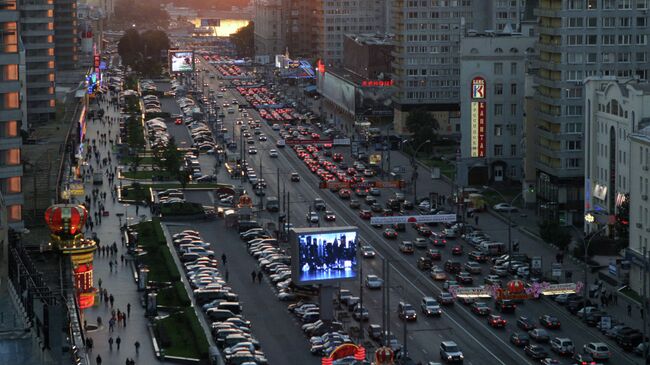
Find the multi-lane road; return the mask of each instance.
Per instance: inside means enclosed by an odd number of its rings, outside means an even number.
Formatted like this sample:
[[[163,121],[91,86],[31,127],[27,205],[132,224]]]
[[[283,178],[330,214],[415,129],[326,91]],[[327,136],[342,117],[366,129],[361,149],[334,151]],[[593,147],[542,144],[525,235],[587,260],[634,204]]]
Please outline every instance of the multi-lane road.
[[[291,200],[289,211],[292,223],[298,227],[308,225],[305,217],[314,198],[321,197],[329,209],[337,214],[336,222],[326,222],[321,218],[321,226],[358,226],[362,243],[367,243],[374,247],[378,254],[377,258],[363,260],[363,273],[382,276],[382,260],[390,260],[390,296],[391,330],[402,342],[403,322],[397,318],[397,302],[405,301],[417,307],[423,296],[436,296],[442,289],[441,283],[432,281],[428,274],[417,269],[416,264],[417,257],[424,255],[424,250],[416,250],[414,255],[404,255],[398,249],[398,243],[402,240],[413,240],[418,233],[408,226],[406,232],[400,232],[397,240],[386,240],[382,235],[382,230],[371,227],[368,221],[359,218],[358,211],[351,209],[346,200],[342,200],[331,191],[318,189],[319,178],[312,173],[290,148],[279,149],[279,155],[276,159],[269,156],[268,150],[276,149],[275,142],[280,136],[262,121],[261,127],[268,140],[264,142],[256,140],[257,154],[246,157],[250,164],[268,183],[267,196],[276,196],[278,190],[290,192]],[[505,329],[494,329],[487,325],[485,317],[478,317],[460,303],[444,308],[442,318],[426,318],[420,314],[416,323],[408,323],[407,338],[409,354],[416,361],[439,361],[439,343],[444,340],[452,340],[459,344],[465,354],[466,364],[533,364],[537,362],[527,357],[522,350],[510,344],[508,338],[513,331],[518,331],[515,325],[516,318],[522,314],[535,319],[544,314],[552,314],[558,317],[562,323],[562,329],[550,331],[552,337],[567,337],[573,340],[578,350],[586,343],[596,341],[608,342],[612,351],[612,364],[640,363],[640,359],[622,351],[597,331],[584,325],[575,317],[548,299],[528,301],[518,307],[515,314],[505,314],[508,323]],[[370,323],[381,324],[382,299],[380,291],[363,290],[364,304],[370,312]],[[481,216],[480,226],[495,239],[505,241],[507,225],[489,216]],[[221,101],[230,103],[234,99],[245,101],[230,87]],[[227,113],[223,126],[233,131],[233,124],[240,115]],[[205,78],[211,89],[217,90],[228,81]],[[358,296],[360,286],[358,282],[347,282],[342,285]],[[343,153],[348,166],[353,162],[348,148],[337,148],[333,151]],[[475,283],[482,283],[484,275],[490,273],[487,264],[483,264],[483,274],[474,276]],[[382,206],[393,191],[385,188],[378,200]],[[295,184],[288,179],[291,172],[298,172],[301,176],[301,181]],[[435,187],[438,193],[450,195],[449,187],[441,184]],[[277,223],[277,214],[261,213],[260,217]],[[466,253],[471,251],[471,246],[459,240],[448,245],[463,244]],[[443,249],[443,261],[451,256],[451,246]],[[531,247],[531,255],[538,254],[531,245],[521,245],[524,253]],[[210,66],[200,61],[199,68],[205,68],[210,72],[217,72]],[[529,239],[514,231],[514,238],[523,242]],[[247,109],[254,119],[261,119],[255,110]],[[239,141],[239,128],[235,126],[235,141]],[[251,190],[250,184],[244,182],[244,187]],[[544,345],[547,351],[551,353],[549,345]],[[571,363],[567,358],[562,363]],[[304,347],[304,341],[299,341],[300,345]],[[368,208],[362,201],[362,208]],[[467,261],[466,256],[460,260]]]

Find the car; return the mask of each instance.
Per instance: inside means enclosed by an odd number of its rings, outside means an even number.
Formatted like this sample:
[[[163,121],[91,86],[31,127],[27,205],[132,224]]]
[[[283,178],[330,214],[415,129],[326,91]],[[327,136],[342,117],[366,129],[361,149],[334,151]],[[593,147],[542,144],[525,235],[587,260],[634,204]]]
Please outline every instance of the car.
[[[365,279],[365,286],[369,289],[381,289],[381,288],[383,284],[383,279],[380,278],[376,275],[367,275]]]
[[[390,239],[396,239],[398,234],[397,233],[394,229],[390,228],[388,228],[384,230],[383,235],[385,238]]]
[[[317,212],[312,211],[307,213],[306,218],[308,223],[318,223],[319,221],[319,216]]]
[[[467,272],[464,271],[457,274],[456,275],[456,281],[457,281],[462,284],[470,284],[470,286],[473,282],[473,279],[471,275]]]
[[[441,260],[442,256],[441,251],[437,249],[429,249],[427,252],[427,256],[432,260]]]
[[[362,219],[366,220],[370,220],[372,216],[372,212],[370,210],[364,209],[360,211],[359,216]],[[386,236],[386,232],[384,232],[384,236]],[[396,238],[397,234],[395,231],[395,236]]]
[[[459,256],[463,254],[463,247],[459,245],[452,248],[452,255]]]
[[[545,358],[549,355],[546,351],[542,346],[533,344],[530,344],[524,347],[524,349],[526,355],[534,359],[540,359]]]
[[[442,237],[442,235],[438,233],[432,232],[431,236],[429,236],[429,239],[433,246],[440,247],[445,247],[447,242],[446,238]]]
[[[501,281],[499,276],[497,275],[487,275],[484,279],[484,284],[489,285],[496,285],[501,286]]]
[[[376,252],[371,246],[367,245],[363,245],[361,248],[362,256],[365,258],[373,258],[376,256]]]
[[[573,355],[572,359],[576,364],[583,365],[596,365],[596,364],[592,356],[588,354],[583,354],[578,352]]]
[[[331,211],[325,211],[324,216],[325,220],[328,221],[335,221],[336,219],[336,215]]]
[[[447,280],[447,273],[442,269],[438,267],[433,267],[430,274],[433,279],[437,281],[442,281]]]
[[[543,365],[558,365],[562,364],[558,360],[550,358],[547,358],[540,360],[540,364]]]
[[[462,363],[464,359],[464,355],[456,343],[452,341],[442,341],[440,345],[440,356],[443,361],[450,362],[457,362]]]
[[[405,321],[413,321],[417,320],[417,314],[413,306],[408,303],[404,302],[399,302],[398,305],[398,310],[397,308],[398,316],[399,318]]]
[[[421,237],[416,237],[413,242],[415,247],[419,249],[423,249],[427,248],[428,243],[427,240]]]
[[[550,340],[550,344],[551,350],[561,355],[569,355],[574,353],[574,345],[571,339],[565,338],[556,337]]]
[[[373,187],[369,189],[369,194],[372,196],[380,196],[381,194],[381,190],[375,187]]]
[[[279,155],[277,150],[275,149],[270,149],[269,152],[269,156],[272,158],[277,158]]]
[[[417,268],[423,271],[429,270],[433,267],[431,258],[427,257],[419,257],[417,261]]]
[[[465,263],[464,267],[465,271],[471,274],[481,274],[482,269],[480,265],[480,264],[474,261],[469,261]]]
[[[471,311],[476,314],[481,316],[485,316],[489,315],[491,311],[490,309],[485,302],[474,302],[471,307]]]
[[[547,342],[551,339],[548,333],[545,329],[539,328],[535,328],[529,331],[528,332],[529,336],[534,340],[541,343],[543,342]]]
[[[338,192],[339,197],[342,199],[350,199],[351,195],[351,190],[349,189],[340,189]]]
[[[437,301],[442,305],[453,305],[454,303],[454,298],[452,294],[447,292],[440,292],[437,297]]]
[[[299,182],[300,180],[300,175],[296,172],[292,172],[291,175],[290,180],[293,182]]]
[[[601,360],[605,361],[610,359],[611,352],[607,344],[600,342],[591,342],[584,345],[583,348],[583,352],[590,355],[597,360]]]
[[[350,208],[355,209],[359,209],[360,207],[360,203],[359,201],[355,199],[351,199],[349,203]],[[366,219],[365,217],[364,219]],[[369,219],[368,217],[367,219]]]
[[[493,208],[495,211],[500,212],[517,212],[518,210],[519,209],[506,203],[499,203],[495,205],[494,204]]]
[[[266,136],[262,134],[263,135],[259,135],[258,138],[259,141],[267,141],[267,136]]]
[[[561,323],[557,317],[546,314],[539,317],[539,323],[544,327],[550,329],[557,329],[561,327]]]
[[[536,328],[536,326],[533,322],[529,317],[521,316],[517,319],[516,325],[517,323],[517,327],[518,327],[525,331],[528,331]]]
[[[502,313],[514,313],[516,309],[516,305],[512,300],[504,299],[499,299],[495,301],[495,308],[499,310]]]
[[[357,303],[352,311],[352,315],[355,320],[360,321],[365,321],[369,320],[369,311],[364,307]]]
[[[481,252],[479,251],[471,251],[468,255],[468,257],[469,259],[479,263],[482,263],[487,261],[488,257]]]
[[[248,154],[257,154],[258,150],[256,148],[252,147],[251,146],[248,150]]]
[[[414,246],[412,242],[410,241],[402,241],[399,245],[399,249],[402,253],[407,254],[413,254],[414,252]]]
[[[369,337],[370,338],[374,340],[378,340],[381,338],[382,330],[381,326],[377,324],[369,324],[367,328],[367,333]]]
[[[494,328],[502,328],[506,326],[507,322],[505,319],[504,319],[499,315],[490,314],[487,319],[487,324]]]
[[[511,343],[512,343],[516,346],[520,347],[528,345],[530,342],[530,338],[527,333],[523,332],[513,332],[510,336],[509,338]]]
[[[427,296],[422,299],[421,304],[421,309],[424,314],[430,316],[441,316],[442,312],[439,303],[432,297]]]

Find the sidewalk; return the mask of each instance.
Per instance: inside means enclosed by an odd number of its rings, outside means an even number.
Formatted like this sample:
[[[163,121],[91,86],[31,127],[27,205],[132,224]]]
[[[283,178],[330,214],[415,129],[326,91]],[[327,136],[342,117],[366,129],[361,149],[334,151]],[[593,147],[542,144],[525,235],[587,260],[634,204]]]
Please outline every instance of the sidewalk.
[[[116,213],[122,213],[129,218],[129,224],[135,223],[136,205],[125,206],[111,199],[111,187],[105,175],[102,186],[92,185],[91,181],[85,183],[86,194],[90,196],[93,189],[98,188],[100,193],[106,193],[107,198],[102,202],[109,215],[101,218],[101,224],[97,221],[92,230],[86,229],[86,236],[90,237],[96,232],[101,248],[117,242],[118,251],[115,255],[103,254],[99,251],[95,251],[94,270],[94,285],[99,289],[99,281],[102,280],[102,285],[114,299],[113,309],[126,312],[129,304],[131,309],[126,321],[126,326],[115,325],[114,333],[110,331],[108,323],[111,316],[111,304],[97,296],[95,305],[84,311],[84,317],[87,324],[86,336],[93,339],[93,348],[89,355],[92,364],[97,364],[96,359],[99,354],[102,359],[102,364],[125,364],[127,358],[135,359],[136,364],[165,364],[155,357],[147,320],[144,316],[145,312],[141,302],[140,295],[137,291],[132,263],[126,255],[126,247],[121,246],[119,219]],[[87,122],[87,136],[89,140],[95,139],[102,158],[107,156],[111,147],[110,142],[105,145],[99,143],[97,132],[108,135],[111,130],[111,139],[120,134],[117,122],[110,124],[96,120]],[[102,102],[100,107],[106,111],[105,117],[119,117],[120,113],[106,102]],[[111,351],[108,340],[112,337],[114,341],[119,337],[121,341],[120,350],[115,343]],[[92,204],[88,214],[95,221],[94,215],[98,210],[98,204]],[[91,158],[88,162],[97,172],[106,170],[97,166],[95,159]],[[140,216],[149,216],[149,209],[138,209]],[[135,344],[137,340],[140,344],[139,353],[136,353]],[[110,168],[114,168],[119,161],[113,159]],[[110,261],[117,262],[111,270]],[[102,325],[96,327],[99,318],[101,318]],[[117,175],[114,183],[118,184]],[[111,151],[111,158],[115,157]]]

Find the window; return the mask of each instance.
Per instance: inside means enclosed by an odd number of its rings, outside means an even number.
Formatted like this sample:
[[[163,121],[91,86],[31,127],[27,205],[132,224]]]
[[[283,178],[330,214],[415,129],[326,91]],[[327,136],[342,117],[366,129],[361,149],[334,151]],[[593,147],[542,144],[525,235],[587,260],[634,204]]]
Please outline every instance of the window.
[[[585,43],[589,45],[596,45],[598,41],[597,42],[598,36],[596,35],[590,35],[586,36],[586,41]]]
[[[606,28],[612,28],[616,26],[616,18],[614,17],[604,17],[603,20],[603,27]]]
[[[495,124],[494,127],[494,136],[502,136],[503,132],[503,129],[501,124]]]
[[[510,104],[510,115],[512,116],[516,116],[517,112],[517,104]]]
[[[510,88],[510,94],[513,95],[517,95],[517,84],[515,83],[511,83]]]
[[[566,108],[565,111],[567,116],[582,116],[583,114],[582,109],[583,111],[582,106],[576,105],[571,105],[564,107]]]
[[[515,124],[509,124],[508,127],[511,136],[515,136],[517,132],[517,125]]]
[[[587,10],[594,10],[598,8],[598,0],[587,0]]]
[[[501,63],[494,63],[494,74],[497,75],[502,75],[503,73],[503,64]]]
[[[582,94],[583,88],[573,88],[565,90],[567,91],[567,97],[570,98],[581,98],[582,96]]]
[[[583,44],[583,36],[581,35],[570,35],[566,37],[567,43],[569,45],[579,45]]]
[[[497,144],[495,144],[494,147],[494,156],[502,156],[503,154],[503,145]]]
[[[567,63],[570,64],[582,64],[583,62],[583,54],[581,53],[568,53],[567,56]]]
[[[18,204],[15,204],[7,206],[7,220],[10,222],[17,222],[22,220],[22,205]]]
[[[503,115],[503,104],[494,104],[494,114],[495,116],[499,116]]]
[[[19,93],[17,92],[11,92],[3,94],[3,104],[4,102],[3,108],[6,109],[15,109],[19,108]]]
[[[597,61],[597,53],[587,53],[587,57],[586,62],[589,63],[596,63]]]
[[[646,25],[646,18],[644,17],[637,17],[636,20],[636,26],[639,27],[645,27]]]
[[[2,154],[0,154],[1,158],[2,156],[2,161],[0,161],[3,165],[7,166],[8,165],[13,166],[20,165],[20,149],[16,148],[12,149],[4,150]]]
[[[8,121],[3,123],[2,124],[2,128],[0,131],[0,137],[6,138],[13,137],[17,137],[19,132],[18,133],[19,127],[19,122],[17,121]]]
[[[566,168],[579,168],[580,166],[580,159],[576,158],[569,158],[565,160],[565,164]]]
[[[516,156],[517,154],[517,145],[515,144],[511,144],[510,147],[510,156]]]
[[[579,140],[573,141],[570,140],[565,142],[566,144],[566,149],[572,151],[577,150],[581,150],[581,142],[583,142]]]
[[[16,194],[21,192],[21,177],[17,176],[19,177],[10,177],[6,179],[5,178],[4,190],[3,188],[3,193],[8,194]]]
[[[619,19],[619,27],[624,28],[630,28],[631,18],[627,17],[622,17],[620,18]]]
[[[646,62],[647,59],[646,52],[636,52],[636,56],[635,58],[637,62]]]
[[[576,17],[572,18],[568,18],[567,26],[570,28],[582,28],[583,26],[583,18],[581,17]]]
[[[598,18],[594,17],[590,17],[588,18],[587,19],[587,27],[597,27],[598,25],[598,21],[597,23]]]
[[[565,129],[566,133],[582,133],[582,123],[577,123],[573,122],[575,123],[568,123],[565,125]]]
[[[494,94],[497,95],[502,95],[503,93],[503,84],[501,83],[495,83],[494,88]]]
[[[3,81],[17,81],[19,76],[18,65],[14,64],[7,64],[9,65],[4,65],[2,68],[2,73]]]
[[[516,75],[517,73],[517,64],[516,62],[512,62],[510,65],[510,71],[511,75]]]

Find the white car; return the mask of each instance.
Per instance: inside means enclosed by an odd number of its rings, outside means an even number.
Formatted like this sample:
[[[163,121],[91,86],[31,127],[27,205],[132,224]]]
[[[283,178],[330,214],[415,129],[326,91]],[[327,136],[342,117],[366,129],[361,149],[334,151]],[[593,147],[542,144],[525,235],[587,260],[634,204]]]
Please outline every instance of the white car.
[[[500,203],[493,206],[493,209],[498,212],[515,212],[519,209],[506,203]]]
[[[276,149],[273,149],[269,150],[269,156],[272,158],[277,158],[278,156],[278,151]]]
[[[319,216],[317,212],[311,212],[307,213],[307,221],[310,223],[318,223],[319,221]]]
[[[611,352],[609,349],[607,344],[600,342],[592,342],[583,346],[583,351],[587,354],[591,355],[594,360],[607,360],[611,357]]]
[[[365,279],[365,284],[367,288],[372,289],[379,289],[382,287],[383,283],[383,279],[380,278],[376,275],[367,275]]]
[[[366,258],[373,258],[376,256],[376,252],[375,251],[371,246],[365,245],[361,247],[363,257]]]

